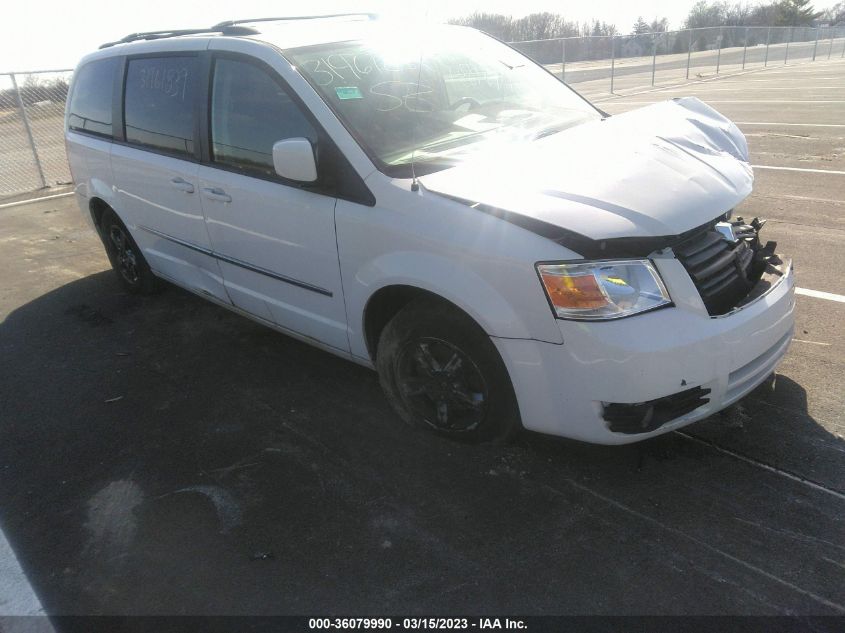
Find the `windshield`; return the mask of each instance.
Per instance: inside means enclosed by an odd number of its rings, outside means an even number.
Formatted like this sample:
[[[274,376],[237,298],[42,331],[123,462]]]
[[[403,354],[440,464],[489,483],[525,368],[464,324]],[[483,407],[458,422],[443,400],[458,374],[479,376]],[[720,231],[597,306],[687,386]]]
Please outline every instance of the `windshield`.
[[[443,28],[421,36],[396,36],[291,49],[285,53],[326,101],[383,171],[395,176],[409,176],[412,159],[417,173],[426,173],[452,165],[475,152],[489,150],[492,146],[533,140],[600,117],[596,109],[549,73],[511,48],[473,30]]]

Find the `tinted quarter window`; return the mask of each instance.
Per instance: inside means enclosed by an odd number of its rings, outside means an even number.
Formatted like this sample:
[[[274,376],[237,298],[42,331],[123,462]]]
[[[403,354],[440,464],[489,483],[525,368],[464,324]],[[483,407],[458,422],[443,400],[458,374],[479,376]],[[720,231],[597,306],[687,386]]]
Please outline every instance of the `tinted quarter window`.
[[[176,154],[194,155],[194,106],[197,81],[197,62],[195,57],[163,57],[159,58],[143,58],[130,60],[127,68],[124,110],[126,141]]]
[[[88,63],[77,72],[73,80],[73,91],[69,107],[67,124],[69,129],[108,137],[112,137],[112,101],[114,80],[119,58],[109,58]]]
[[[296,104],[279,84],[265,71],[251,63],[222,58],[216,61],[212,87],[211,122],[211,149],[213,162],[249,171],[271,175],[275,174],[272,156],[272,147],[275,142],[289,138],[304,137],[316,143],[317,133]]]

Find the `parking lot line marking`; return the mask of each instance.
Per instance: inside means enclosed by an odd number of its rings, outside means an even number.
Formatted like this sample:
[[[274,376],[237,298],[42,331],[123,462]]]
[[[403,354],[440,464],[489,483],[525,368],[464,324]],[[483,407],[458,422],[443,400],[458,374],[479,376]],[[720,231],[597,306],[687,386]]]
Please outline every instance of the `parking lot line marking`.
[[[38,599],[4,533],[0,529],[0,616],[42,616],[46,615],[39,599]]]
[[[845,500],[845,494],[785,470],[770,465],[766,463],[746,456],[742,454],[723,447],[713,442],[687,433],[683,431],[675,431],[676,434],[689,440],[709,446],[718,451],[750,464],[805,485],[819,491],[835,496],[841,500]]]
[[[790,171],[808,173],[820,173],[836,175],[845,175],[845,171],[830,170],[809,168],[803,168],[780,166],[758,165],[751,165],[755,169],[777,170],[786,171]]]
[[[813,592],[796,585],[791,582],[727,552],[678,528],[665,524],[653,517],[637,510],[572,479],[565,479],[570,485],[624,512],[628,513],[662,529],[694,543],[703,548],[731,561],[772,581],[793,590],[833,609],[840,613],[845,614],[845,607]],[[562,494],[553,487],[546,484],[546,489]],[[681,435],[695,439],[685,434],[680,433]]]
[[[735,122],[736,125],[749,125],[772,126],[806,127],[845,128],[845,124],[831,124],[809,123],[798,123],[792,122],[788,123],[784,122]]]
[[[823,346],[830,346],[831,344],[829,343],[812,341],[794,338],[793,337],[793,341],[803,343],[816,345]]]
[[[837,294],[796,287],[795,290],[795,294],[806,296],[838,302],[845,303],[845,296]]]
[[[845,104],[845,100],[709,100],[708,98],[707,103],[712,104]],[[648,105],[654,103],[653,101],[627,101],[621,99],[612,103],[620,103],[624,105]]]
[[[804,196],[787,195],[775,196],[762,194],[758,194],[759,197],[774,199],[784,199],[811,202],[835,204],[842,204],[844,200],[840,200],[829,198],[823,198]]]
[[[65,197],[74,195],[74,192],[67,192],[65,193],[57,194],[24,200],[11,203],[0,204],[0,209],[8,208],[41,201]]]
[[[845,86],[803,86],[799,87],[778,85],[776,86],[758,86],[754,90],[763,91],[795,91],[820,90],[845,90]],[[733,92],[740,91],[747,92],[748,88],[743,83],[735,83],[732,87],[706,87],[707,92]]]

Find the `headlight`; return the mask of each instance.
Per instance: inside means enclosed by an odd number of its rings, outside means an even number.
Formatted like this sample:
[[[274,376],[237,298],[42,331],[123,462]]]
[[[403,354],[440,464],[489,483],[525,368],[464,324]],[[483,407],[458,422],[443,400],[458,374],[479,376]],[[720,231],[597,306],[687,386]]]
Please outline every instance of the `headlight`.
[[[565,264],[545,263],[536,265],[539,275],[552,308],[558,318],[569,319],[602,320],[621,318],[669,304],[671,299],[654,265],[648,260],[620,260]]]

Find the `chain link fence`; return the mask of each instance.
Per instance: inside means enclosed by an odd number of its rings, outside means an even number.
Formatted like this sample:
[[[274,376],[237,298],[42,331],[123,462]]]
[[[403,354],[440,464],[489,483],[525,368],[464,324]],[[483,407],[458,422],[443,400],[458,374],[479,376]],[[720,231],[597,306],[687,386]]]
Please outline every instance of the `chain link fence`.
[[[510,43],[527,56],[544,65],[568,84],[577,85],[580,92],[586,95],[612,94],[655,86],[665,86],[715,75],[774,65],[845,57],[845,27],[717,27],[628,35],[575,37],[515,42]]]
[[[4,197],[69,183],[71,179],[64,147],[63,122],[64,110],[71,74],[70,70],[0,74],[0,196]]]
[[[514,42],[513,46],[547,68],[569,84],[577,85],[580,92],[591,97],[659,86],[666,86],[752,68],[845,57],[845,27],[712,27],[650,34],[580,37]],[[22,73],[0,73],[0,199],[69,183],[71,179],[64,148],[63,115],[72,70],[56,70]]]

